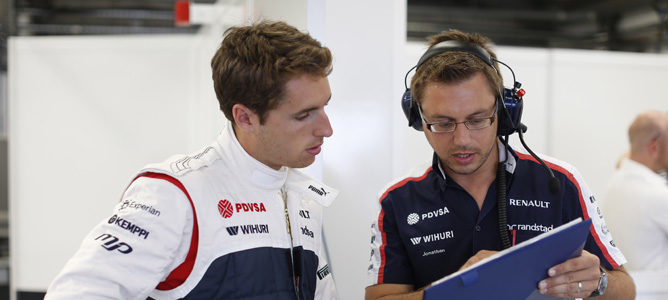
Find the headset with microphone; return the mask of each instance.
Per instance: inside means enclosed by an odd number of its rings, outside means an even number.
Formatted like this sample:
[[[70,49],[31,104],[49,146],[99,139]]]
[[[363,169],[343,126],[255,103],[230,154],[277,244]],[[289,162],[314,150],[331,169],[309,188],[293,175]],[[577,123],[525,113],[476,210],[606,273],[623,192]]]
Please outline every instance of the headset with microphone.
[[[514,72],[508,65],[492,57],[484,48],[471,43],[455,40],[446,40],[438,43],[430,47],[420,58],[417,64],[406,72],[404,80],[406,89],[401,100],[402,109],[408,121],[408,125],[416,130],[423,131],[422,119],[418,109],[418,103],[413,99],[411,91],[407,83],[409,73],[413,70],[417,70],[428,60],[440,54],[447,52],[464,52],[475,56],[489,66],[501,77],[501,73],[494,66],[494,62],[500,63],[511,71],[513,78],[513,88],[505,88],[496,95],[498,123],[497,135],[504,145],[508,148],[508,136],[517,132],[524,148],[540,163],[550,176],[548,186],[550,193],[557,195],[559,191],[560,183],[550,168],[526,144],[523,138],[523,134],[528,129],[521,121],[524,91],[521,87],[521,83],[516,80]],[[507,230],[506,193],[505,161],[500,161],[497,170],[497,195],[499,219],[499,231],[503,247],[508,249],[511,245]]]

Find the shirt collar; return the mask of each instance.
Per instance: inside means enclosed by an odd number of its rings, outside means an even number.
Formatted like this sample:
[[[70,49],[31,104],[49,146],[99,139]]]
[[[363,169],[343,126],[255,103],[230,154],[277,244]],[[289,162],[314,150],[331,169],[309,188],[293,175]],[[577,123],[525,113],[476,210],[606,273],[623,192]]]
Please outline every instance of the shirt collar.
[[[510,174],[514,174],[515,169],[517,165],[517,159],[516,154],[510,145],[506,148],[503,143],[499,140],[498,142],[497,140],[499,152],[499,161],[503,161],[507,156],[508,158],[505,163],[505,165],[506,171],[510,173]]]
[[[497,139],[497,143],[499,156],[499,161],[504,161],[508,157],[505,163],[505,170],[513,175],[517,164],[517,160],[516,155],[510,146],[506,148],[502,142]],[[434,151],[433,158],[433,162],[432,164],[433,168],[439,170],[441,176],[447,183],[447,177],[445,173],[439,158],[437,154]]]
[[[231,122],[226,121],[225,127],[216,141],[220,145],[221,151],[231,165],[234,165],[236,171],[249,178],[252,184],[267,189],[277,189],[282,187],[286,181],[289,168],[284,166],[277,170],[273,169],[262,163],[247,153],[245,149],[240,144],[234,132]]]
[[[660,175],[644,165],[631,159],[626,158],[622,162],[620,166],[620,170],[640,176],[648,180],[656,183],[654,184],[661,185],[665,184],[665,179]]]

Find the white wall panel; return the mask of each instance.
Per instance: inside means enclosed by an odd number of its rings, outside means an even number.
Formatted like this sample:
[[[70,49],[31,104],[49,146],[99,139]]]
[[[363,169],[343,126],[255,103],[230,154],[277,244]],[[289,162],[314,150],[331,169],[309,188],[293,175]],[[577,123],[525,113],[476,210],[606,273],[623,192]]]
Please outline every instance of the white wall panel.
[[[325,141],[323,149],[323,180],[342,192],[325,214],[325,231],[334,274],[341,299],[363,299],[369,258],[370,224],[376,209],[377,193],[392,177],[393,111],[403,89],[401,85],[403,50],[405,42],[405,1],[395,0],[350,1],[328,0],[325,4],[325,44],[332,50],[334,57],[334,69],[330,77],[332,100],[327,108],[334,131],[333,137]]]
[[[509,65],[514,71],[516,80],[522,84],[522,87],[525,91],[522,119],[522,123],[526,125],[528,129],[524,136],[525,141],[534,152],[540,153],[549,154],[549,141],[547,133],[549,126],[550,115],[548,110],[550,106],[549,97],[550,86],[548,69],[549,65],[549,50],[537,48],[497,47],[496,53],[499,60]],[[504,87],[513,87],[512,74],[508,69],[501,65],[499,67],[504,79]],[[513,134],[510,140],[511,146],[516,148],[522,147],[517,134]]]
[[[207,124],[197,106],[207,106],[215,112],[217,103],[201,100],[207,98],[195,93],[201,70],[195,64],[196,51],[192,46],[194,38],[185,36],[158,37],[137,36],[133,37],[91,37],[11,38],[9,49],[9,105],[11,241],[12,287],[24,290],[44,290],[76,249],[84,236],[95,224],[107,216],[136,171],[146,163],[161,160],[172,154],[193,151],[214,137],[217,129],[203,127]]]
[[[627,129],[637,114],[648,109],[668,110],[668,101],[666,97],[666,84],[668,80],[668,56],[655,54],[622,53],[602,51],[564,50],[552,50],[550,67],[551,75],[550,89],[551,93],[550,129],[548,134],[551,155],[575,165],[583,175],[595,195],[602,195],[618,158],[628,149]]]

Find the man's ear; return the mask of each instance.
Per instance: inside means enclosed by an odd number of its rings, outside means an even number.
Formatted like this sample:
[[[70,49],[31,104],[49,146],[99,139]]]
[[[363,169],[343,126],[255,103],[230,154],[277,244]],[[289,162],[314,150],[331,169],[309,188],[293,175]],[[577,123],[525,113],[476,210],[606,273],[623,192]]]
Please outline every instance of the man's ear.
[[[659,140],[655,139],[648,144],[647,149],[648,149],[650,153],[654,153],[658,151],[659,145],[658,141]]]
[[[259,125],[259,116],[249,108],[242,104],[238,103],[232,107],[232,112],[235,125],[241,130],[246,131],[253,131],[254,127]]]

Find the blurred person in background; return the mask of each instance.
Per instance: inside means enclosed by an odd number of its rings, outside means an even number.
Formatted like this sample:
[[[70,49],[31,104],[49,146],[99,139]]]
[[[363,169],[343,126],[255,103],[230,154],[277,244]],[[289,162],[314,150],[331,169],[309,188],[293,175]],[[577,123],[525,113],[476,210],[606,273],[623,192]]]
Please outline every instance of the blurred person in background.
[[[615,242],[625,254],[628,260],[627,266],[628,270],[668,270],[668,186],[665,178],[658,173],[668,169],[668,114],[660,111],[647,111],[638,115],[628,129],[628,134],[630,149],[628,158],[623,158],[618,169],[614,174],[610,182],[602,202],[602,210],[608,218],[607,228],[615,233]]]

